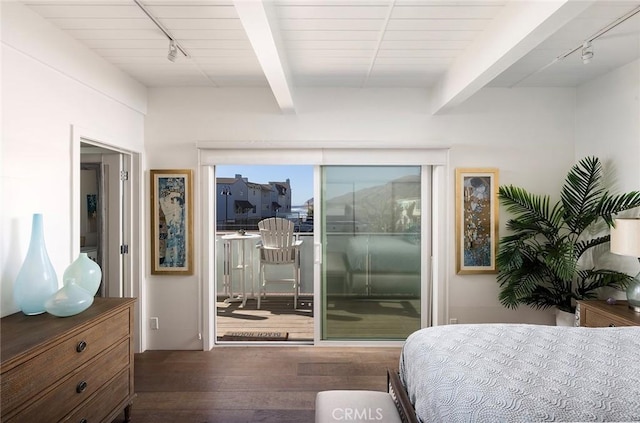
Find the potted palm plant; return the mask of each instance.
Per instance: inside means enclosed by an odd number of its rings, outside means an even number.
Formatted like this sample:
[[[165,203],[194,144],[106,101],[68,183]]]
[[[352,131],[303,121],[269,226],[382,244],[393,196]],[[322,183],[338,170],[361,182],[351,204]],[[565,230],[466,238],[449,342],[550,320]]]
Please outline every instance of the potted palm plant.
[[[496,259],[500,287],[499,300],[506,307],[515,309],[520,305],[528,305],[538,309],[556,308],[569,313],[575,313],[575,300],[596,298],[598,288],[607,287],[623,289],[632,277],[624,273],[608,269],[586,268],[581,265],[581,258],[595,247],[609,242],[610,233],[589,238],[587,234],[596,225],[605,223],[607,229],[614,225],[614,215],[620,212],[640,206],[640,192],[635,191],[612,196],[603,186],[603,172],[600,160],[595,157],[586,157],[571,168],[566,177],[559,200],[553,205],[548,195],[535,195],[522,188],[502,185],[499,189],[499,200],[513,216],[507,223],[506,228],[512,233],[501,238]]]

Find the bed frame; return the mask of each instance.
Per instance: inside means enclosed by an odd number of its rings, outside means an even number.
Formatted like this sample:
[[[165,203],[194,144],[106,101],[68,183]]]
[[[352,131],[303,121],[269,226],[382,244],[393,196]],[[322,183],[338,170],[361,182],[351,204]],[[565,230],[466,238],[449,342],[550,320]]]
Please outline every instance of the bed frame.
[[[410,401],[406,390],[400,379],[399,374],[396,370],[391,369],[387,369],[387,389],[393,400],[403,423],[419,423],[419,422],[412,404]]]

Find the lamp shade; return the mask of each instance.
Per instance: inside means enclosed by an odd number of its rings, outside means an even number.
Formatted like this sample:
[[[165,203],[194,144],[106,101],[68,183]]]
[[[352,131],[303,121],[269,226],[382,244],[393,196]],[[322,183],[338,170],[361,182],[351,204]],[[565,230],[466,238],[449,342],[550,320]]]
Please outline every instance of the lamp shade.
[[[620,219],[615,219],[615,227],[611,227],[610,242],[610,250],[612,253],[640,258],[640,218],[622,218]]]

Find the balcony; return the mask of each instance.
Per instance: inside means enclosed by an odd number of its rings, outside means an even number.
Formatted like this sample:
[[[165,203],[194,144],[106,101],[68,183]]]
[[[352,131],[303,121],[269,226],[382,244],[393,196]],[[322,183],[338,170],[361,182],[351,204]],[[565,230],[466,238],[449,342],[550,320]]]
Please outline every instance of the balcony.
[[[227,292],[225,285],[224,241],[221,237],[226,233],[220,233],[216,239],[216,249],[218,253],[216,258],[217,272],[216,284],[217,302],[217,336],[219,341],[225,333],[238,332],[279,332],[288,334],[287,341],[308,342],[313,341],[314,327],[313,316],[313,234],[303,233],[298,235],[303,241],[300,252],[301,258],[301,286],[297,310],[293,306],[293,297],[289,290],[282,289],[278,290],[279,286],[270,287],[267,297],[262,299],[260,311],[254,296],[258,294],[259,262],[256,247],[259,238],[246,241],[244,254],[247,265],[245,269],[247,301],[243,308],[241,301],[226,301],[230,293],[236,296],[241,293],[242,269],[237,260],[242,254],[240,242],[232,244],[234,261],[230,269],[231,292]],[[290,277],[291,268],[286,265],[281,268],[270,269],[270,274],[284,278]],[[251,287],[251,280],[253,280],[253,297]],[[253,260],[249,259],[253,253]]]
[[[401,339],[420,327],[420,259],[419,234],[401,234],[354,232],[335,232],[328,235],[325,247],[324,281],[326,301],[323,329],[325,339]],[[257,311],[255,296],[258,290],[259,262],[255,248],[258,238],[246,243],[244,252],[248,262],[252,252],[256,253],[252,265],[244,269],[247,281],[254,280],[254,291],[252,296],[251,284],[247,283],[247,300],[244,306],[239,302],[225,302],[229,295],[225,290],[224,281],[223,239],[218,238],[217,277],[217,335],[221,336],[228,332],[248,331],[253,332],[287,332],[291,341],[310,342],[314,337],[313,286],[314,261],[313,234],[301,233],[297,235],[303,240],[301,248],[301,294],[297,308],[293,309],[293,297],[290,291],[270,290]],[[238,295],[241,285],[241,267],[231,268],[232,294]],[[272,269],[281,272],[277,277],[290,278],[290,267]],[[346,258],[351,253],[348,266]],[[241,252],[235,251],[236,257]]]

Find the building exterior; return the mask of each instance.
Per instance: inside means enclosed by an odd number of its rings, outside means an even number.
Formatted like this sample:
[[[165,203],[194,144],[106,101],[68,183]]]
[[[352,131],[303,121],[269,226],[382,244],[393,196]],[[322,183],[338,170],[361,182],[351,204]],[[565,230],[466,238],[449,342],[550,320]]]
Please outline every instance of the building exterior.
[[[272,217],[277,216],[280,214],[287,214],[291,212],[291,195],[290,180],[288,179],[284,182],[278,182],[270,181],[269,184],[271,187],[271,201],[270,216],[263,216],[266,217]]]
[[[276,217],[280,214],[285,214],[291,212],[291,188],[289,179],[283,182],[271,181],[267,184],[251,182],[240,174],[236,174],[233,178],[229,177],[221,177],[216,179],[216,196],[217,200],[216,215],[217,228],[227,229],[251,227],[264,218]]]

